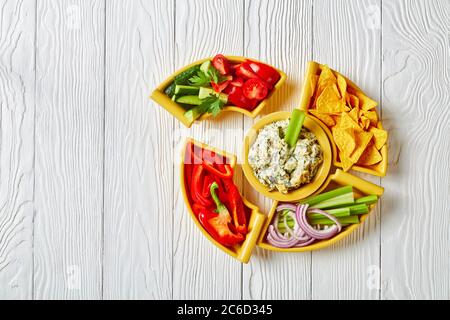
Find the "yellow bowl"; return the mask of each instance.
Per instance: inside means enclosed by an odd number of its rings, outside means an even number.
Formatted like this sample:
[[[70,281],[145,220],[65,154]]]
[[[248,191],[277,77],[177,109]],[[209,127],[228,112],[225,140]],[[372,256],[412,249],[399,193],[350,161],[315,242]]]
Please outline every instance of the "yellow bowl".
[[[360,216],[360,223],[347,226],[341,232],[331,239],[319,241],[305,247],[293,248],[278,248],[266,242],[266,235],[268,228],[272,221],[279,203],[278,201],[274,201],[273,205],[270,212],[263,229],[258,240],[258,246],[265,249],[274,251],[285,252],[302,252],[322,249],[330,246],[344,238],[350,234],[364,222],[376,204],[370,205],[370,209],[369,213]],[[335,174],[329,176],[326,183],[314,194],[316,194],[342,186],[351,185],[354,189],[355,197],[359,198],[367,195],[374,194],[380,197],[384,192],[384,188],[383,188],[365,180],[337,169]]]
[[[212,242],[215,246],[236,259],[244,263],[248,263],[253,249],[256,245],[257,240],[260,235],[266,216],[260,212],[258,208],[243,197],[242,198],[245,206],[251,211],[248,223],[248,232],[244,241],[240,244],[233,247],[228,247],[224,246],[215,240],[203,227],[193,211],[191,206],[186,188],[184,167],[185,153],[187,145],[191,143],[200,147],[200,148],[212,151],[226,158],[231,167],[236,167],[236,156],[213,148],[189,138],[188,138],[185,143],[182,153],[181,170],[180,179],[182,194],[191,217],[196,225],[207,239]]]
[[[244,141],[243,157],[244,157],[242,166],[245,176],[251,185],[260,193],[272,199],[286,202],[300,200],[312,194],[320,188],[328,177],[331,168],[332,158],[332,152],[329,139],[320,123],[308,115],[305,120],[303,126],[315,134],[322,149],[323,155],[323,162],[320,166],[316,175],[310,183],[303,185],[297,189],[284,194],[276,190],[269,191],[269,188],[262,184],[255,176],[251,167],[248,162],[248,155],[250,147],[254,142],[258,133],[264,126],[277,121],[288,119],[292,112],[276,112],[266,116],[253,125],[253,126],[247,134]]]
[[[190,121],[184,117],[185,109],[174,101],[163,92],[174,80],[175,76],[194,66],[199,65],[208,60],[213,59],[210,57],[192,63],[178,70],[158,86],[149,97],[164,108],[188,128],[191,127],[194,121]],[[272,66],[274,68],[278,71],[281,77],[269,94],[265,99],[261,101],[257,107],[253,110],[249,111],[239,107],[233,106],[227,106],[223,108],[222,112],[227,112],[232,111],[241,113],[249,117],[253,118],[257,116],[267,104],[269,100],[273,95],[282,85],[286,79],[286,74],[282,71]],[[240,63],[248,59],[257,62],[261,62],[255,59],[237,56],[227,56],[225,57],[234,63]],[[211,114],[207,113],[199,117],[198,121],[204,120],[211,116]],[[267,64],[262,62],[260,63]]]
[[[308,65],[302,91],[299,108],[309,113],[311,117],[322,123],[322,122],[308,111],[314,94],[314,89],[312,85],[312,77],[319,75],[323,67],[324,66],[311,60]],[[388,164],[388,150],[387,143],[381,148],[380,152],[382,156],[382,161],[374,165],[369,166],[353,165],[350,169],[361,172],[371,174],[376,176],[383,177],[386,175]],[[335,167],[343,168],[342,164],[338,159],[338,155],[335,143],[331,131],[324,125],[323,127],[332,144],[333,151],[333,163]],[[350,80],[343,76],[347,83],[356,90],[363,94],[363,91]],[[378,128],[382,129],[381,120],[378,123]]]

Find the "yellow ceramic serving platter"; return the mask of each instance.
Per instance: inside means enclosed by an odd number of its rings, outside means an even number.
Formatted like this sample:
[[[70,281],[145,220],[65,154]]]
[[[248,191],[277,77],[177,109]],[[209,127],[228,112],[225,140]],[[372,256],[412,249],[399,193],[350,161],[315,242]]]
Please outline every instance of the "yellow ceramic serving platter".
[[[341,186],[352,185],[356,199],[364,196],[373,194],[381,197],[384,192],[383,188],[354,175],[341,170],[342,166],[338,159],[337,148],[332,135],[328,127],[308,111],[314,89],[311,84],[311,77],[320,73],[322,65],[315,62],[309,62],[306,75],[301,94],[299,109],[306,111],[307,116],[303,125],[315,134],[323,151],[324,160],[316,176],[312,182],[287,194],[282,194],[277,191],[270,191],[258,181],[248,163],[248,152],[256,137],[259,130],[269,123],[290,118],[291,112],[278,112],[268,115],[255,123],[245,137],[243,149],[243,161],[242,168],[245,176],[254,189],[265,196],[274,200],[271,210],[267,217],[259,211],[257,207],[243,198],[244,203],[251,211],[248,227],[249,232],[242,244],[231,248],[225,247],[212,238],[204,229],[193,212],[187,193],[184,174],[184,166],[185,152],[187,143],[192,143],[204,149],[212,151],[227,158],[232,167],[236,167],[236,156],[216,149],[191,139],[187,140],[183,150],[181,166],[181,188],[183,196],[191,216],[196,225],[211,242],[220,249],[235,258],[245,263],[249,261],[253,248],[257,245],[262,248],[269,250],[283,252],[302,252],[322,249],[332,245],[349,235],[362,224],[377,204],[369,205],[369,213],[360,216],[360,223],[347,226],[338,234],[331,239],[319,241],[305,247],[289,248],[281,248],[275,247],[266,242],[266,233],[275,215],[277,206],[281,203],[297,203],[309,196],[318,194]],[[159,86],[152,95],[153,99],[159,103],[187,126],[193,123],[187,123],[183,116],[184,110],[165,95],[163,91],[167,85],[173,81],[174,75]],[[383,159],[379,164],[365,167],[353,165],[351,169],[381,177],[386,175],[387,165],[387,143],[380,151]],[[251,113],[236,107],[227,107],[226,109],[240,112],[252,117],[256,116],[267,103],[267,98]],[[282,77],[275,87],[278,89],[284,81],[286,76],[280,71]],[[244,57],[227,57],[234,62],[244,61]],[[177,74],[196,64],[202,63],[205,59],[196,62],[178,71]],[[350,81],[344,77],[348,83],[357,90],[362,91]],[[380,121],[378,125],[382,129]]]
[[[309,109],[314,92],[312,77],[317,75],[321,72],[323,65],[313,61],[308,63],[307,70],[303,85],[299,108],[307,112],[312,117],[320,121],[313,115],[309,113]],[[353,165],[350,169],[361,172],[381,177],[385,177],[388,164],[388,150],[387,143],[381,148],[380,152],[383,158],[381,162],[371,166],[363,166]],[[323,127],[332,144],[333,151],[333,162],[334,166],[342,168],[342,163],[338,160],[338,156],[336,150],[336,145],[333,139],[332,134],[328,127],[324,126]],[[350,80],[343,76],[346,81],[355,89],[361,93],[364,94],[361,89]],[[378,129],[383,129],[380,121],[378,124]]]
[[[248,224],[248,232],[243,243],[239,245],[230,248],[222,245],[213,238],[203,227],[192,210],[186,188],[185,180],[184,167],[185,153],[188,143],[193,143],[201,148],[215,152],[215,153],[224,157],[229,160],[228,162],[233,169],[236,165],[236,156],[225,152],[188,138],[185,143],[181,156],[180,181],[181,188],[184,200],[186,204],[191,217],[204,236],[220,249],[240,261],[246,264],[249,260],[253,249],[255,247],[263,226],[266,219],[266,216],[260,212],[258,208],[243,197],[242,198],[245,206],[251,210],[251,212]]]
[[[202,64],[204,62],[212,59],[212,56],[204,59],[194,62],[178,70],[158,86],[151,95],[151,98],[175,117],[189,129],[195,121],[190,121],[183,115],[186,111],[183,107],[170,99],[164,92],[164,91],[174,80],[176,76],[194,66]],[[282,71],[274,67],[272,67],[278,71],[281,77],[274,87],[269,93],[267,97],[262,101],[259,104],[255,109],[251,111],[235,106],[227,106],[223,108],[222,112],[232,111],[244,114],[249,117],[254,118],[261,112],[275,92],[278,91],[286,79],[286,74]],[[227,56],[225,57],[233,63],[240,63],[248,59],[265,64],[268,64],[255,59],[237,56]],[[211,116],[208,112],[199,118],[198,121],[204,120]]]
[[[243,152],[243,164],[242,166],[245,176],[249,182],[258,192],[271,199],[286,202],[299,200],[308,197],[321,187],[327,178],[331,169],[332,159],[332,151],[329,138],[328,137],[319,121],[309,116],[306,117],[303,126],[315,134],[322,149],[323,153],[323,161],[315,177],[312,182],[286,194],[284,194],[275,189],[271,191],[256,178],[248,162],[248,155],[250,147],[254,142],[260,129],[271,123],[282,120],[289,119],[291,112],[278,112],[267,115],[256,123],[254,125],[247,134],[244,141]]]
[[[375,206],[375,204],[369,206],[369,213],[360,216],[360,223],[347,226],[338,234],[331,239],[320,241],[304,247],[292,248],[279,248],[271,245],[265,241],[267,230],[275,215],[277,206],[279,205],[279,201],[274,201],[270,213],[258,240],[258,246],[265,249],[274,251],[285,252],[300,252],[317,250],[325,248],[333,244],[346,237],[362,224]],[[355,199],[368,195],[374,194],[381,197],[385,189],[365,180],[343,171],[338,168],[335,173],[329,176],[326,182],[315,194],[317,194],[342,186],[352,185],[354,191]]]

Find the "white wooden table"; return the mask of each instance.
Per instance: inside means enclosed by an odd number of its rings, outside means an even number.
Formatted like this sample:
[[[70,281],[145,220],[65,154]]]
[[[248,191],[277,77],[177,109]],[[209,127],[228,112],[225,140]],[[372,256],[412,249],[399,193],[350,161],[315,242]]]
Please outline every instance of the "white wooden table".
[[[0,299],[172,299],[393,299],[450,299],[450,1],[311,0],[303,1],[216,0],[0,0]],[[386,188],[385,196],[364,226],[350,237],[331,248],[310,253],[278,254],[257,249],[248,265],[241,264],[214,248],[197,230],[187,212],[179,189],[178,148],[187,135],[240,155],[243,135],[255,120],[231,113],[186,129],[147,97],[153,88],[175,70],[192,61],[217,53],[250,56],[277,66],[288,74],[288,82],[262,114],[291,109],[297,105],[306,64],[311,59],[327,64],[349,76],[379,103],[384,125],[390,132],[388,175],[382,179],[364,176]],[[267,211],[271,202],[256,194],[238,171],[238,182],[244,194]]]

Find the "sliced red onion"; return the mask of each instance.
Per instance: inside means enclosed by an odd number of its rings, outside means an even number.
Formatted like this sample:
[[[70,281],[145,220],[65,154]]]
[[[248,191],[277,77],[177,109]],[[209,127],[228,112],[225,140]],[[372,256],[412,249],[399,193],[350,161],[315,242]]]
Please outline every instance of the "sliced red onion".
[[[276,209],[276,211],[280,211],[287,210],[294,212],[295,212],[296,208],[296,205],[287,203],[286,203],[279,205]]]
[[[308,204],[299,204],[296,211],[296,217],[300,227],[304,230],[306,234],[315,239],[320,240],[328,239],[332,237],[339,232],[340,232],[342,227],[338,220],[333,216],[319,209],[311,209],[307,212],[320,213],[331,220],[336,223],[331,227],[325,230],[317,230],[312,227],[307,220],[306,213],[308,208]]]
[[[313,238],[308,239],[310,240],[304,242],[300,242],[295,245],[295,247],[303,247],[311,244],[317,240]]]

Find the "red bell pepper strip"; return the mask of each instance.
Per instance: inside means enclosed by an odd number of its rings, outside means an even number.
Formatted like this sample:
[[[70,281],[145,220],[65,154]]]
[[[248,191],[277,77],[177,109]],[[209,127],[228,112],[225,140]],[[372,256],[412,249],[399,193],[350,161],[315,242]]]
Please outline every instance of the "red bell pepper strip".
[[[209,198],[210,196],[210,187],[214,181],[214,177],[211,175],[207,174],[205,177],[203,184],[202,192],[202,196],[205,198]]]
[[[213,166],[215,165],[211,163],[205,162],[202,164],[204,168],[212,174],[219,178],[224,179],[229,179],[233,177],[233,170],[230,165],[226,164],[221,166],[224,170],[225,171],[221,171]]]
[[[277,83],[281,76],[279,72],[275,69],[268,65],[262,63],[256,62],[249,60],[245,62],[256,75],[268,84],[269,84],[269,88],[272,88]]]
[[[192,176],[192,182],[190,191],[191,193],[192,200],[206,207],[210,206],[212,205],[212,201],[203,196],[202,191],[203,185],[202,181],[203,173],[204,170],[202,165],[195,164],[193,169]]]
[[[236,229],[239,233],[246,234],[248,229],[247,229],[245,212],[243,203],[242,198],[237,188],[232,179],[223,179],[222,182],[225,188],[228,198],[228,202],[231,212],[233,218],[233,222]]]
[[[229,80],[225,80],[227,81],[222,82],[219,84],[217,84],[211,81],[211,85],[215,92],[219,93],[223,91],[227,88],[231,81]]]
[[[228,246],[232,246],[238,244],[244,240],[244,236],[239,233],[233,233],[230,229],[228,225],[232,221],[228,210],[218,197],[215,191],[218,187],[218,183],[213,183],[210,189],[211,195],[216,205],[216,213],[209,211],[210,210],[201,209],[199,215],[199,220],[209,234],[216,240],[223,245]]]

